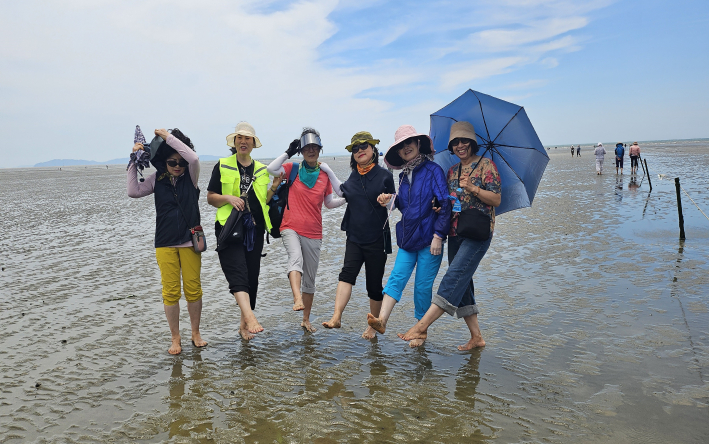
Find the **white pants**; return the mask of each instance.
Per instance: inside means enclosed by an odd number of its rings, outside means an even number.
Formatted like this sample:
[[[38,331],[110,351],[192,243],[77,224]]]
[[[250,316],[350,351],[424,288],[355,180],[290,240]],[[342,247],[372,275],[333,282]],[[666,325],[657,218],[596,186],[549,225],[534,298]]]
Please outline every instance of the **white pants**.
[[[597,172],[602,172],[603,168],[603,163],[604,159],[602,158],[597,158],[596,161],[596,168]]]

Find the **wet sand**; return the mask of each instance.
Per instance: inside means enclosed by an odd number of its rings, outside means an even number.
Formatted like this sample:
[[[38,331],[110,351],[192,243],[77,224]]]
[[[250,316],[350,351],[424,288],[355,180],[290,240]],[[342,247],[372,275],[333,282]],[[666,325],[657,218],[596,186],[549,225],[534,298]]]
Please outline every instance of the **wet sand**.
[[[532,207],[499,216],[494,240],[475,277],[480,323],[488,347],[466,353],[454,348],[468,339],[464,322],[445,316],[431,328],[426,346],[413,350],[395,336],[414,323],[411,287],[407,289],[391,317],[386,334],[371,342],[360,338],[369,308],[362,272],[340,329],[306,333],[299,327],[301,314],[292,312],[292,297],[284,271],[286,260],[280,239],[265,247],[257,315],[266,330],[248,344],[238,338],[238,311],[218,264],[213,233],[214,209],[206,204],[206,187],[213,162],[203,164],[201,211],[211,250],[203,254],[204,307],[201,333],[210,346],[198,350],[189,343],[189,317],[182,301],[183,354],[168,356],[170,338],[160,299],[160,277],[153,250],[154,212],[152,198],[131,199],[126,196],[124,167],[74,167],[1,170],[0,177],[3,228],[0,280],[0,442],[414,442],[466,443],[477,442],[703,442],[709,435],[709,263],[709,222],[683,194],[686,242],[679,242],[674,181],[658,179],[657,174],[681,177],[683,186],[706,213],[709,208],[709,141],[642,144],[652,175],[653,192],[645,179],[631,185],[629,173],[617,178],[609,153],[604,176],[597,176],[589,147],[573,159],[565,147],[554,151]],[[313,325],[330,319],[344,248],[345,234],[338,229],[345,208],[323,211],[325,232],[313,312]],[[348,158],[323,158],[345,179]],[[444,259],[438,281],[448,264]]]

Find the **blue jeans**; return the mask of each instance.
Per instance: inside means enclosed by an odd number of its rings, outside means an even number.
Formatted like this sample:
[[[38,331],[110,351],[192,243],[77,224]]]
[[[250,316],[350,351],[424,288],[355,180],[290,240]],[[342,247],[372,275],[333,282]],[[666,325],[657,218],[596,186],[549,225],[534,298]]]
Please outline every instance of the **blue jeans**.
[[[474,293],[473,276],[480,262],[486,253],[490,245],[492,237],[485,241],[478,241],[457,236],[449,236],[448,248],[449,266],[440,284],[437,294],[432,298],[432,302],[450,315],[456,315],[459,319],[479,312],[474,299]]]
[[[442,259],[442,254],[433,256],[430,252],[430,245],[420,250],[411,252],[400,248],[397,253],[395,264],[383,292],[399,302],[403,291],[415,267],[416,269],[414,292],[415,314],[416,319],[420,320],[429,308],[431,304],[432,292],[433,283],[440,267]]]

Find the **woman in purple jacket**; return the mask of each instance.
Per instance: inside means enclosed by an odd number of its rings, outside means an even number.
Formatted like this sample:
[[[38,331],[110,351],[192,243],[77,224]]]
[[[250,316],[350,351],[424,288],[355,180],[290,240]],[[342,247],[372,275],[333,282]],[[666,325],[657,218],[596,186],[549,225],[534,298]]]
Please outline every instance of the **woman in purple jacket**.
[[[414,292],[415,314],[416,319],[421,319],[431,304],[433,282],[438,272],[442,258],[442,244],[449,230],[449,208],[448,189],[445,174],[441,167],[433,162],[432,141],[428,135],[417,133],[411,125],[403,125],[396,130],[394,143],[385,154],[385,161],[392,169],[402,169],[399,178],[399,189],[397,195],[387,194],[380,195],[378,201],[383,207],[390,203],[393,196],[393,204],[403,215],[396,227],[397,244],[399,248],[393,270],[383,291],[384,295],[379,317],[368,313],[368,324],[380,333],[384,333],[387,321],[395,305],[400,299],[403,291],[415,267],[416,269]],[[413,348],[423,344],[423,340],[409,342]]]

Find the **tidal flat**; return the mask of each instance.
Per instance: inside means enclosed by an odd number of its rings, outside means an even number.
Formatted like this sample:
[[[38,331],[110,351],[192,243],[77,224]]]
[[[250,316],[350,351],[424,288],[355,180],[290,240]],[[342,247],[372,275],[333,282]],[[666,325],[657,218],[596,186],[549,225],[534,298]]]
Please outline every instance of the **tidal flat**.
[[[125,166],[7,169],[0,171],[1,220],[5,233],[0,239],[0,443],[204,442],[293,443],[427,442],[432,443],[541,442],[550,443],[697,443],[709,440],[709,222],[682,191],[686,240],[680,242],[674,176],[703,212],[709,212],[709,140],[641,143],[651,175],[632,180],[627,156],[624,175],[616,177],[611,146],[607,151],[604,176],[596,176],[592,150],[584,146],[580,157],[570,157],[568,147],[549,150],[550,160],[532,206],[499,216],[492,245],[474,278],[485,348],[463,353],[455,348],[469,338],[463,321],[445,316],[432,326],[425,346],[413,350],[395,335],[414,324],[411,284],[392,314],[386,333],[371,341],[361,339],[369,306],[362,271],[339,330],[326,330],[318,325],[330,318],[346,239],[339,226],[346,207],[323,211],[324,236],[312,320],[319,328],[313,335],[302,330],[285,274],[286,256],[280,239],[265,247],[256,315],[266,329],[247,344],[238,337],[238,307],[229,292],[214,249],[214,209],[206,203],[206,189],[213,162],[204,162],[200,179],[202,220],[210,249],[202,255],[203,314],[201,332],[210,345],[200,350],[190,345],[188,313],[181,300],[182,355],[168,355],[170,337],[161,302],[160,277],[153,246],[154,199],[126,197]],[[323,157],[343,180],[349,174],[348,158]],[[393,266],[397,246],[388,261],[386,277]],[[445,254],[434,292],[447,265]]]

